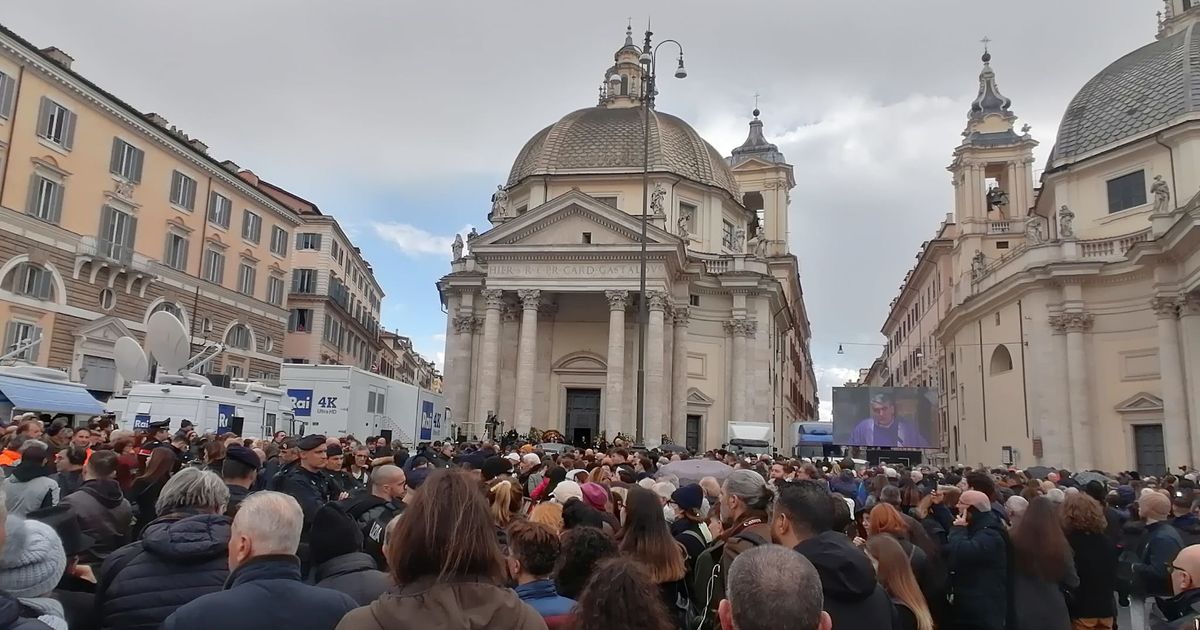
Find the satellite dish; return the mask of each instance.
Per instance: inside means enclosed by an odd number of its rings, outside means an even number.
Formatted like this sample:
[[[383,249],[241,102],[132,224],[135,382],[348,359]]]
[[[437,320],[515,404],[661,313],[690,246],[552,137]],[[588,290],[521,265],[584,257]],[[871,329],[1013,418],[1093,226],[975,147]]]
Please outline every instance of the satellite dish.
[[[186,366],[190,353],[189,335],[179,320],[171,313],[164,311],[159,311],[152,314],[147,322],[146,349],[150,354],[166,372],[177,373]]]
[[[114,342],[114,360],[118,372],[126,381],[145,381],[148,373],[148,360],[146,354],[136,340],[128,336],[122,336]]]

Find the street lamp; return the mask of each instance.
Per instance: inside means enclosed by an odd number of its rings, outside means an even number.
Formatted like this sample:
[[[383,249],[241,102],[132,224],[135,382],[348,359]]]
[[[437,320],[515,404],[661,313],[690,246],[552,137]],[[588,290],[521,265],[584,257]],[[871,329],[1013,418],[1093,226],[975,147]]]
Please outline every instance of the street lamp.
[[[674,74],[676,78],[683,79],[688,75],[684,66],[682,45],[674,39],[663,40],[651,48],[652,31],[646,30],[643,49],[638,61],[642,66],[643,88],[640,95],[644,118],[643,151],[643,204],[641,224],[638,332],[638,356],[635,443],[645,445],[644,426],[645,396],[645,350],[648,321],[648,302],[646,298],[647,270],[647,226],[649,219],[649,138],[650,112],[656,92],[656,61],[658,48],[667,43],[672,43],[679,48],[678,66]]]

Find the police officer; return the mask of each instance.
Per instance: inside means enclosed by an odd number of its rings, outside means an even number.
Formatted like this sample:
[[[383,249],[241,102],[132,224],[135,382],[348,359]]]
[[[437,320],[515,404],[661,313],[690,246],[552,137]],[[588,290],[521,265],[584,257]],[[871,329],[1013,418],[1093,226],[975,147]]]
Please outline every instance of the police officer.
[[[170,431],[170,418],[158,421],[150,422],[145,430],[141,444],[137,452],[139,470],[145,470],[147,462],[151,453],[155,448],[162,447],[170,447],[169,441]]]
[[[302,509],[304,517],[304,531],[307,532],[318,509],[326,503],[336,498],[329,495],[333,484],[324,470],[327,460],[327,449],[325,435],[306,435],[298,441],[299,456],[298,465],[287,471],[279,486],[279,490],[294,497]]]

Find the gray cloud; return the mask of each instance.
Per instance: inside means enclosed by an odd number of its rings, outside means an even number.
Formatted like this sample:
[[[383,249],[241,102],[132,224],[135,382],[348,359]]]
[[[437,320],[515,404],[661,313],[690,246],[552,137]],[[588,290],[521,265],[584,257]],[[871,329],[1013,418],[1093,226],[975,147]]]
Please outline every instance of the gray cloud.
[[[102,3],[61,0],[6,0],[4,23],[38,45],[58,45],[75,56],[77,69],[145,111],[157,111],[212,146],[213,154],[239,162],[343,215],[360,211],[336,206],[362,189],[405,190],[454,187],[463,178],[501,180],[524,140],[569,110],[593,104],[597,85],[621,38],[627,14],[640,32],[649,12],[659,35],[679,39],[686,47],[690,78],[663,83],[659,107],[688,119],[723,152],[742,142],[753,93],[761,92],[767,132],[794,164],[798,185],[792,196],[791,242],[800,258],[818,365],[824,374],[839,375],[868,364],[878,349],[846,346],[846,355],[835,355],[837,342],[872,342],[912,257],[952,206],[947,166],[976,88],[981,36],[990,35],[1000,86],[1041,144],[1037,156],[1045,158],[1060,118],[1074,92],[1103,66],[1153,38],[1155,0],[1089,0],[1085,3],[1015,0],[1002,4],[956,0],[913,0],[884,3],[813,0],[584,3],[557,0],[428,2],[280,0],[210,0],[201,4],[136,0]],[[353,217],[367,225],[377,220],[406,222],[402,212],[390,217]],[[822,379],[822,399],[828,401],[832,377]],[[488,205],[479,199],[480,222]]]

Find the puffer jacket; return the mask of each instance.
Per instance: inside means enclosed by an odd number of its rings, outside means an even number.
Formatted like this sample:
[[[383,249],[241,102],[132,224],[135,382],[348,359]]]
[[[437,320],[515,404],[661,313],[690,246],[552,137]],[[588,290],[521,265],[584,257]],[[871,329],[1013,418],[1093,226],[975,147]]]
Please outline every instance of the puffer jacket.
[[[990,511],[980,512],[971,507],[968,527],[952,527],[945,552],[951,575],[950,582],[953,592],[952,618],[956,627],[986,630],[1002,630],[1008,626],[1008,617],[1013,597],[1010,589],[1009,560],[1009,544],[998,515]]]
[[[203,595],[221,590],[228,575],[227,555],[231,522],[224,515],[204,514],[173,514],[162,517],[146,526],[141,540],[121,548],[107,558],[99,571],[96,593],[96,605],[102,629],[153,630],[179,607]]]
[[[354,610],[347,614],[337,626],[337,630],[484,630],[503,628],[507,630],[547,630],[547,625],[538,612],[520,600],[514,591],[496,586],[485,581],[463,578],[438,584],[430,577],[405,586],[394,588],[369,605]]]
[[[377,570],[375,561],[370,555],[360,552],[355,552],[332,558],[315,567],[309,582],[320,587],[339,591],[351,597],[360,606],[367,605],[386,592],[391,585],[391,580],[387,573]]]
[[[12,469],[11,475],[4,480],[6,508],[9,514],[23,516],[31,512],[56,505],[60,499],[60,486],[47,472],[43,466],[30,461],[21,463]]]

